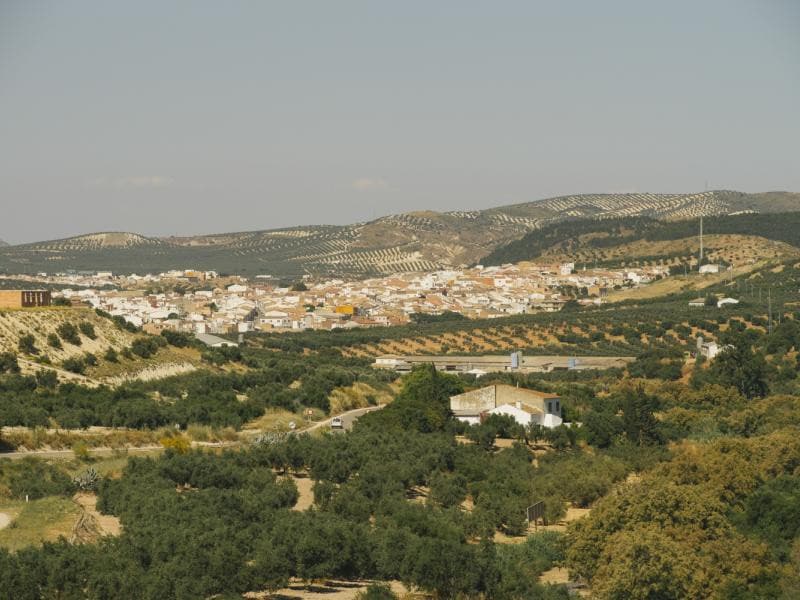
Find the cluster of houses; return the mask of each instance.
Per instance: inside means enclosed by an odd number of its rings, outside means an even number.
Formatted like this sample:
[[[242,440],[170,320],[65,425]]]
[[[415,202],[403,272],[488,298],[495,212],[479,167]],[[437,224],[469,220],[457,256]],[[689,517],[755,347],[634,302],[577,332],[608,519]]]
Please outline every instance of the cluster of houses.
[[[305,279],[302,283],[288,287],[265,275],[249,281],[237,277],[221,279],[214,271],[171,271],[154,275],[116,276],[108,272],[80,272],[30,276],[31,283],[55,283],[67,287],[57,294],[77,304],[87,304],[123,318],[154,333],[165,328],[211,334],[243,333],[254,330],[296,331],[300,330],[387,326],[408,323],[412,314],[439,314],[453,312],[472,318],[492,318],[517,314],[558,311],[571,300],[586,304],[599,304],[611,290],[642,285],[669,275],[664,267],[617,270],[577,268],[574,263],[542,264],[520,264],[401,274],[358,281]]]

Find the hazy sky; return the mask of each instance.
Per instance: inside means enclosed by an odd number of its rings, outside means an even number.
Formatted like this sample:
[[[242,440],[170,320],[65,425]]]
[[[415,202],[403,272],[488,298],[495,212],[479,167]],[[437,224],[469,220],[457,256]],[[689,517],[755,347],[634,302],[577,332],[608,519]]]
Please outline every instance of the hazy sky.
[[[156,235],[246,230],[316,223],[346,223],[409,210],[479,208],[572,193],[636,191],[669,192],[710,188],[800,191],[800,0],[537,1],[233,1],[0,1],[0,238],[17,243],[103,230],[127,230]]]

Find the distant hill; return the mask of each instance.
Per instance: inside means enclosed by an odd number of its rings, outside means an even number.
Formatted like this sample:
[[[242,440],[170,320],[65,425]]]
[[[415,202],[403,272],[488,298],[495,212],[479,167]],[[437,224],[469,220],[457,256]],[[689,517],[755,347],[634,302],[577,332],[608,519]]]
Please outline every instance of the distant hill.
[[[480,261],[484,265],[495,265],[540,259],[549,257],[554,260],[570,258],[580,262],[619,262],[627,258],[642,257],[641,252],[648,248],[653,254],[650,259],[669,259],[664,250],[668,245],[656,245],[660,242],[688,240],[699,249],[699,224],[697,219],[678,221],[661,221],[648,217],[627,217],[616,219],[592,220],[588,219],[568,220],[552,224],[497,248]],[[704,218],[704,233],[707,239],[707,248],[711,248],[712,240],[727,236],[727,244],[758,244],[752,237],[784,244],[772,247],[774,252],[784,254],[792,247],[800,248],[800,212],[779,213],[747,213],[708,217]],[[757,255],[765,255],[763,244],[761,248]]]
[[[17,273],[44,271],[53,272],[68,270],[108,270],[125,273],[157,272],[173,268],[199,268],[246,275],[269,274],[279,277],[296,277],[304,273],[348,277],[361,277],[399,272],[438,269],[471,264],[516,240],[559,222],[576,219],[603,220],[632,217],[674,221],[700,216],[779,212],[800,209],[800,194],[784,192],[749,194],[731,191],[710,191],[696,194],[595,194],[566,196],[483,210],[438,213],[431,211],[392,215],[369,222],[342,226],[305,226],[292,228],[183,237],[152,238],[132,233],[98,233],[60,240],[4,247],[0,251],[0,272]]]
[[[0,247],[8,246],[9,244],[3,240],[1,238],[0,240]]]

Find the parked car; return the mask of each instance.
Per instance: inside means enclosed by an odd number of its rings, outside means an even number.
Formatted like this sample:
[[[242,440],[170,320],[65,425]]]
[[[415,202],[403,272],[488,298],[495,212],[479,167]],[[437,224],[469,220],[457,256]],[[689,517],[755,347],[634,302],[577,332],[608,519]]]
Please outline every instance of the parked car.
[[[343,429],[344,425],[343,421],[341,417],[334,417],[331,421],[331,425],[330,425],[332,429]]]

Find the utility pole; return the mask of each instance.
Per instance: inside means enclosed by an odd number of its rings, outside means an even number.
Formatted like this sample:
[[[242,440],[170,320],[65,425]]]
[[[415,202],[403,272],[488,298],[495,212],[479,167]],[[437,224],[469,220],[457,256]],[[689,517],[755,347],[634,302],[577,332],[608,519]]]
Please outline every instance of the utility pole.
[[[699,256],[698,271],[703,261],[704,248],[703,245],[703,217],[701,214],[700,219],[700,249]]]
[[[771,292],[771,287],[768,290],[768,333],[771,334],[772,332],[772,315]]]

